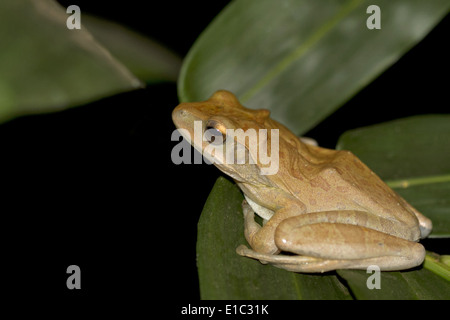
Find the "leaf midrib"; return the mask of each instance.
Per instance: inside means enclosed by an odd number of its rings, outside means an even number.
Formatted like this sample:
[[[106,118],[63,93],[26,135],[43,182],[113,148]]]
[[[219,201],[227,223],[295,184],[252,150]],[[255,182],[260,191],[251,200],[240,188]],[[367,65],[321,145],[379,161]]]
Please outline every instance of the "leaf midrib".
[[[404,179],[390,180],[386,181],[386,184],[390,187],[394,189],[396,188],[400,188],[405,189],[409,187],[421,185],[432,184],[439,183],[450,182],[450,174],[445,174],[443,175],[438,175],[418,177],[413,177]]]
[[[305,53],[329,33],[330,30],[346,17],[362,3],[362,0],[350,0],[345,5],[337,14],[319,28],[308,38],[294,50],[273,67],[269,69],[265,76],[264,76],[252,87],[240,96],[241,103],[245,103],[262,88],[278,75],[280,74],[290,66],[297,60],[301,58]]]

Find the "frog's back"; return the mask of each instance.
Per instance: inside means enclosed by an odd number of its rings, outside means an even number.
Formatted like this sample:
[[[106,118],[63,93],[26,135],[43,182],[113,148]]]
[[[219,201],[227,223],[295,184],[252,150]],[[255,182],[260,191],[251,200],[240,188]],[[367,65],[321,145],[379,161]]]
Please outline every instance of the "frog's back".
[[[291,175],[297,181],[291,181],[290,185],[294,195],[308,207],[308,212],[340,210],[356,210],[365,211],[389,220],[398,221],[411,228],[411,237],[415,240],[420,239],[420,232],[417,221],[418,212],[380,179],[377,175],[352,153],[348,151],[343,151],[303,145],[303,152],[291,158]],[[293,187],[296,183],[297,187]]]
[[[284,190],[302,202],[307,208],[307,212],[342,210],[357,210],[364,211],[389,220],[398,221],[411,228],[411,240],[419,239],[421,232],[418,226],[418,217],[423,217],[420,213],[382,181],[378,176],[350,151],[336,150],[307,145],[285,127],[276,121],[270,118],[265,122],[266,127],[280,129],[280,168],[276,177],[272,177],[271,181],[279,188]],[[422,236],[430,232],[431,222],[425,216],[421,228],[429,230],[422,232]]]
[[[399,221],[414,229],[413,234],[413,238],[419,239],[420,233],[416,217],[419,213],[400,196],[388,186],[385,182],[350,151],[336,151],[334,158],[327,167],[322,168],[319,175],[334,175],[336,180],[341,182],[335,185],[334,192],[343,197],[349,197],[355,203],[371,213],[386,219]]]

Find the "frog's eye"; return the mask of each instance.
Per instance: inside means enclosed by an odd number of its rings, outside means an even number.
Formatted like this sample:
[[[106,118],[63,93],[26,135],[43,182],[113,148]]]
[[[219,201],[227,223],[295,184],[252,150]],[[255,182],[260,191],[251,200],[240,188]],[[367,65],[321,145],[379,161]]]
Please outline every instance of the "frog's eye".
[[[204,136],[206,140],[210,143],[217,145],[224,143],[226,139],[225,128],[221,125],[215,122],[209,121],[208,122],[205,129]]]

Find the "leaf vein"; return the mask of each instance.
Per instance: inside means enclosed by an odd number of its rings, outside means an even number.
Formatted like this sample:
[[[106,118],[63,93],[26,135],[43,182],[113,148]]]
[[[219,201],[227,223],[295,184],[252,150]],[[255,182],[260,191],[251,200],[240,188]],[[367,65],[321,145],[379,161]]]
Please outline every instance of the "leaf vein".
[[[280,74],[296,61],[302,57],[307,51],[317,43],[334,27],[360,5],[364,1],[360,0],[350,0],[334,17],[322,26],[300,45],[277,64],[267,72],[265,76],[260,79],[256,84],[240,97],[241,102],[245,103],[262,88],[278,75]]]

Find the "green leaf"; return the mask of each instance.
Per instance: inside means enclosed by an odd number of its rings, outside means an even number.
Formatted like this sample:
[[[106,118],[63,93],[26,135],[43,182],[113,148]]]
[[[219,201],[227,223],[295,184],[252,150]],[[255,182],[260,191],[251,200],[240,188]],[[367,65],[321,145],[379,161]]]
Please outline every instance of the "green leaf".
[[[448,262],[448,257],[450,257],[445,255],[441,256],[440,256],[434,253],[428,252],[425,258],[424,265],[424,267],[429,270],[440,276],[446,280],[450,283],[450,267],[447,262]]]
[[[361,270],[338,270],[337,272],[341,277],[345,279],[354,295],[359,299],[378,299],[391,300],[395,299],[410,300],[446,300],[450,299],[450,282],[444,280],[439,276],[425,268],[422,268],[417,270],[397,272],[380,272],[380,289],[369,289],[366,283],[371,275]]]
[[[23,0],[21,1],[0,1],[0,36],[2,47],[0,51],[0,122],[20,115],[60,110],[72,106],[117,93],[134,89],[142,85],[140,81],[134,76],[103,47],[96,42],[92,36],[85,28],[69,30],[65,24],[69,16],[62,7],[52,0]]]
[[[116,23],[85,14],[83,13],[82,22],[99,42],[103,45],[138,78],[147,83],[153,83],[163,81],[176,81],[181,67],[181,58],[166,48],[154,41],[146,37],[124,27]]]
[[[178,86],[180,101],[197,101],[206,99],[217,89],[226,89],[234,92],[246,107],[270,109],[274,118],[280,121],[299,134],[306,132],[348,100],[398,59],[429,32],[450,9],[449,0],[379,0],[375,1],[351,0],[345,1],[325,0],[321,1],[303,0],[247,0],[232,2],[202,34],[191,49],[183,64]],[[374,4],[381,8],[382,24],[380,30],[369,30],[366,26],[366,21],[369,16],[366,12],[367,7]]]
[[[416,208],[433,221],[433,230],[430,237],[450,237],[450,145],[448,139],[450,135],[450,115],[427,115],[402,119],[358,129],[348,131],[340,137],[337,148],[351,151],[355,154],[394,189]]]
[[[352,299],[349,293],[334,274],[324,275],[307,275],[290,272],[270,266],[266,266],[255,260],[239,256],[235,251],[237,245],[246,244],[244,235],[242,210],[241,206],[243,198],[241,191],[235,184],[223,178],[219,178],[213,188],[204,207],[198,226],[197,261],[200,285],[201,299]]]

